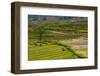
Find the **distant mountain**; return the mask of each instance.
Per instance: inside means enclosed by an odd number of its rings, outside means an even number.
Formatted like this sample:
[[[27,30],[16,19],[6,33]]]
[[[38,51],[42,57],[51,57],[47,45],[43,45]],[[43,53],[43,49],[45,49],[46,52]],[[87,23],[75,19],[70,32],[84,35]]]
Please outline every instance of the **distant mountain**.
[[[72,20],[82,19],[86,19],[86,17],[79,17],[67,16],[51,16],[39,15],[28,15],[28,20],[29,22],[37,20],[48,20],[52,19],[50,20],[56,19],[60,20],[61,19],[68,19],[74,21]]]

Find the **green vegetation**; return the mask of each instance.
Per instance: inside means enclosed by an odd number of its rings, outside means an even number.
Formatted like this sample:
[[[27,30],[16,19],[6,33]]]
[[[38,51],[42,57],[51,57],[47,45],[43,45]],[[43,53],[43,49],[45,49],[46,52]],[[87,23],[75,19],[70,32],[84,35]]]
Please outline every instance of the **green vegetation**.
[[[47,60],[64,59],[70,59],[83,58],[87,58],[87,31],[88,33],[87,28],[88,30],[87,25],[87,18],[83,17],[85,18],[80,17],[82,18],[77,17],[79,18],[72,17],[70,18],[65,17],[61,17],[51,16],[52,17],[45,16],[41,17],[43,16],[37,16],[37,17],[33,15],[34,16],[30,15],[34,18],[35,18],[34,20],[30,20],[28,24],[28,60]],[[37,18],[38,17],[40,18]]]

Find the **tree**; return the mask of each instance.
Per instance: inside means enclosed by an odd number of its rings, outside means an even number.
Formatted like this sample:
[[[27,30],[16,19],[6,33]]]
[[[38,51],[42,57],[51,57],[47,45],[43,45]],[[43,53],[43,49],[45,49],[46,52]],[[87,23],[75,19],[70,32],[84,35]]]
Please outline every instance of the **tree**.
[[[42,44],[44,44],[46,40],[45,41],[46,37],[46,36],[48,29],[47,30],[48,25],[46,21],[38,20],[36,21],[34,21],[31,25],[35,27],[32,27],[34,36],[37,37],[38,42],[37,40],[36,44],[39,44],[37,45],[42,46]]]
[[[37,33],[39,36],[38,35],[39,39],[38,39],[41,47],[42,43],[43,43],[43,35],[46,31],[44,27],[42,26],[41,26],[37,29],[38,33]]]

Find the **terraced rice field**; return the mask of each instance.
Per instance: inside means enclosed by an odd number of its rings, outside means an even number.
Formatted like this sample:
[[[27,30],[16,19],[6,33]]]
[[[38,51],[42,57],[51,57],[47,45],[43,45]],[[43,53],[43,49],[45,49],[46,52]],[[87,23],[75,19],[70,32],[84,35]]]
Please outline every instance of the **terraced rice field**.
[[[79,17],[81,18],[75,17],[66,17],[50,16],[41,16],[29,15],[31,16],[27,19],[29,19],[28,28],[28,59],[29,61],[38,60],[48,60],[65,59],[72,59],[83,58],[87,58],[88,56],[88,52],[87,43],[88,45],[87,41],[88,43],[87,35],[88,31],[87,24],[87,18],[85,18]]]
[[[34,60],[53,60],[53,59],[69,59],[69,58],[73,57],[73,54],[70,51],[66,50],[65,51],[62,51],[62,47],[60,47],[56,45],[46,45],[46,46],[42,46],[42,47],[35,47],[35,46],[32,46],[32,48],[30,48],[31,50],[29,50],[29,60],[33,60],[34,59]],[[77,56],[74,55],[74,58],[77,58]],[[32,49],[33,48],[33,49]],[[34,55],[33,54],[34,54]]]
[[[72,50],[75,54],[74,54],[69,50],[62,46],[56,45],[53,44],[53,45],[49,43],[45,45],[45,44],[42,46],[35,46],[34,43],[33,45],[31,41],[31,44],[29,46],[29,50],[28,48],[29,52],[29,58],[28,56],[29,60],[34,60],[32,59],[37,60],[46,60],[61,59],[72,59],[81,58],[79,57],[87,58],[87,53],[88,55],[87,50],[87,45],[85,40],[79,39],[75,39],[77,40],[70,40],[58,41],[61,43],[70,45]],[[81,46],[80,43],[81,40],[85,42],[81,43]],[[76,56],[78,55],[81,57]],[[77,41],[77,46],[76,44]]]

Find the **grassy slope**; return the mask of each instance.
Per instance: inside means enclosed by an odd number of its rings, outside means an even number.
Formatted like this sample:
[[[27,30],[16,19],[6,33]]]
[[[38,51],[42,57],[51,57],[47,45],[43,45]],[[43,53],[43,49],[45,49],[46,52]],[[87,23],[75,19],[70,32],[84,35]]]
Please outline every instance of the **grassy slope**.
[[[38,40],[38,35],[37,30],[35,31],[33,31],[35,27],[35,26],[30,26],[30,29],[28,35],[29,35],[28,40],[29,38],[28,43],[28,60],[48,60],[63,59],[70,59],[77,58],[77,56],[73,55],[70,51],[66,49],[65,51],[62,51],[63,46],[62,48],[62,46],[54,45],[49,44],[44,46],[35,46],[34,43],[35,42]],[[65,40],[65,38],[69,38],[69,39],[84,35],[84,34],[81,33],[87,33],[87,29],[85,29],[86,27],[79,25],[73,24],[75,23],[71,24],[74,26],[70,27],[69,28],[70,24],[71,23],[67,24],[66,21],[60,21],[62,22],[58,21],[49,21],[49,20],[47,21],[42,21],[40,22],[42,23],[38,23],[38,21],[34,22],[34,23],[33,25],[37,24],[35,25],[38,26],[36,25],[40,24],[45,26],[49,24],[49,27],[45,28],[51,31],[49,32],[47,32],[46,36],[48,35],[52,35],[52,37],[45,37],[45,35],[43,39],[52,40],[59,39],[57,40],[61,39],[59,40]],[[87,50],[81,50],[79,51],[77,50],[74,52],[84,57],[87,57]],[[65,35],[59,33],[57,34],[58,33],[54,34],[56,33],[50,33],[53,31],[59,32],[67,34]],[[58,22],[58,25],[57,23]],[[53,25],[54,24],[56,25]]]
[[[58,59],[64,59],[77,58],[77,56],[73,55],[70,51],[66,50],[64,51],[60,50],[63,48],[57,45],[52,45],[48,44],[50,45],[40,46],[42,47],[38,46],[30,45],[29,52],[29,60],[34,60],[32,59],[37,60],[45,60]]]
[[[66,49],[64,50],[66,51],[62,51],[62,47],[63,49],[64,47],[57,45],[53,44],[49,44],[45,45],[45,44],[42,46],[35,46],[33,43],[34,40],[29,40],[28,53],[28,60],[49,60],[62,59],[72,59],[79,58],[75,55],[73,55],[73,53]],[[80,51],[76,50],[73,50],[75,53],[82,57],[87,57],[87,50],[78,50]]]

